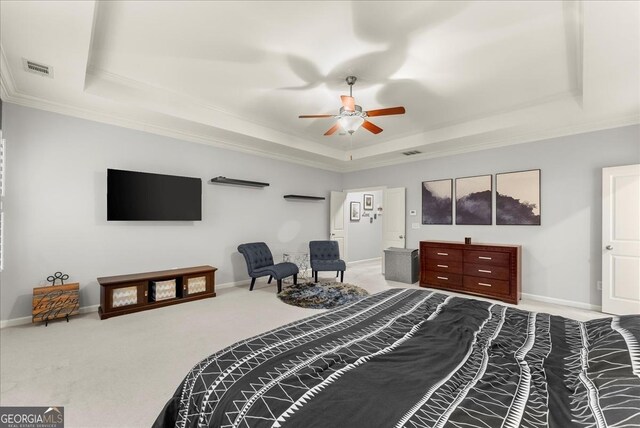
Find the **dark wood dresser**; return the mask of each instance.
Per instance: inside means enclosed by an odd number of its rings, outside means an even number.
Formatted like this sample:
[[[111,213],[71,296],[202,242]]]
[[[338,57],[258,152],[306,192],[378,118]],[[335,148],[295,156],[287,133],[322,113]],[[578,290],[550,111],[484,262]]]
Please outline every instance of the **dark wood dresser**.
[[[470,244],[442,241],[420,241],[420,286],[447,290],[501,300],[508,303],[517,304],[521,297],[521,247],[513,245],[485,244]]]

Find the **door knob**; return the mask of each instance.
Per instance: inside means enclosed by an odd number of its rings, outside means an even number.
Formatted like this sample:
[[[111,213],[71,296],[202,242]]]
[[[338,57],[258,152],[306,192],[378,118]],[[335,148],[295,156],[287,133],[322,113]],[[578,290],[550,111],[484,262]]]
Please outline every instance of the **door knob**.
[[[606,248],[608,250],[613,250],[613,246],[609,245],[607,245]]]
[[[405,237],[403,235],[399,235],[399,238],[402,239]]]

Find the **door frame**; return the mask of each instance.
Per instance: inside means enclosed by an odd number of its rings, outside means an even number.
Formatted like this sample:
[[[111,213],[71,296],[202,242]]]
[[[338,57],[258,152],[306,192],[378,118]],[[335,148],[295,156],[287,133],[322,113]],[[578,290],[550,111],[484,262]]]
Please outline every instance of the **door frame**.
[[[635,300],[615,296],[615,284],[611,282],[615,277],[615,265],[614,261],[616,257],[621,259],[640,256],[640,242],[634,240],[616,239],[614,235],[615,229],[614,216],[616,212],[614,204],[619,197],[614,190],[611,178],[629,176],[640,178],[640,164],[602,167],[602,233],[601,237],[602,259],[602,312],[621,315],[626,314],[632,314],[640,312],[640,300]],[[627,200],[640,205],[640,196],[636,195],[631,200]]]

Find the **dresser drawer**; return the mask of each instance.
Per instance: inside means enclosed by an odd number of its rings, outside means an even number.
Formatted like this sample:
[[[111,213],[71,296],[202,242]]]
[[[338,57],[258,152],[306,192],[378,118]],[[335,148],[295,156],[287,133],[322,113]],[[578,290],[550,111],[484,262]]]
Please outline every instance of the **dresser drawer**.
[[[509,266],[510,257],[511,256],[507,253],[484,251],[478,251],[464,250],[464,263],[473,263],[486,265]]]
[[[463,257],[463,253],[461,249],[447,249],[430,247],[426,247],[425,251],[427,260],[428,259],[446,261],[462,261]]]
[[[480,244],[466,244],[461,242],[443,241],[420,241],[420,259],[421,275],[420,286],[445,289],[457,292],[497,299],[513,304],[518,304],[521,297],[521,246],[517,245],[493,244],[484,243]]]
[[[508,267],[483,264],[465,263],[464,266],[464,274],[466,275],[503,280],[509,280],[509,269]]]
[[[458,274],[446,273],[442,272],[426,271],[426,283],[429,284],[458,288],[462,288],[462,275]]]
[[[510,289],[509,282],[502,280],[485,278],[470,276],[464,276],[463,287],[466,290],[474,292],[485,293],[510,294]]]
[[[462,274],[463,272],[463,266],[461,261],[445,261],[441,260],[427,259],[426,266],[426,270],[432,271],[436,271],[440,272]]]

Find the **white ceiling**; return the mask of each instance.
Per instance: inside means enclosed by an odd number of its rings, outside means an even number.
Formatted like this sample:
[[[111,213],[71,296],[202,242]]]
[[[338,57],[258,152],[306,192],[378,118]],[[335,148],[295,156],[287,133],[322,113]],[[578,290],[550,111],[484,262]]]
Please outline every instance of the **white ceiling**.
[[[607,1],[383,2],[190,2],[182,1],[110,2],[1,1],[0,6],[1,87],[3,100],[81,117],[339,171],[347,171],[524,142],[640,122],[640,3]],[[300,114],[335,114],[340,106],[339,96],[348,93],[345,76],[358,76],[353,95],[365,110],[405,105],[406,115],[370,118],[385,131],[375,136],[361,128],[353,136],[323,135],[335,119],[297,119]],[[55,70],[53,79],[23,71],[23,58],[49,65]],[[423,153],[408,158],[401,153],[416,149]]]

